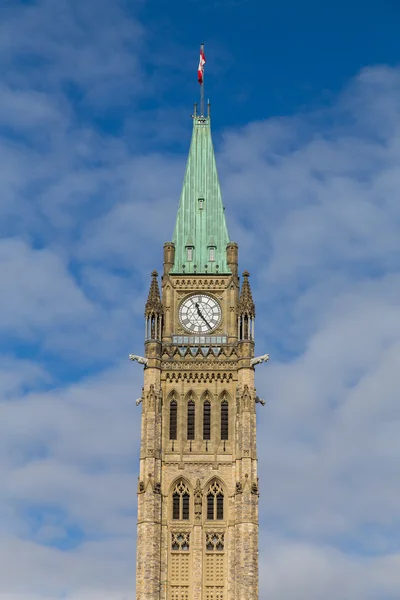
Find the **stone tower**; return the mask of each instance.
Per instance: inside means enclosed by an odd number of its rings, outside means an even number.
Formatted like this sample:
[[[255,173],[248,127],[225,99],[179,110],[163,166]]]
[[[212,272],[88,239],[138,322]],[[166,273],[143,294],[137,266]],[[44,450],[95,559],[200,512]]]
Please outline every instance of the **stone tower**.
[[[157,272],[153,272],[145,314],[145,357],[130,356],[144,364],[144,385],[140,401],[142,408],[140,466],[138,485],[137,574],[137,600],[258,600],[258,487],[256,441],[256,403],[260,401],[254,387],[254,364],[268,360],[267,355],[254,360],[254,329],[255,309],[249,282],[249,274],[244,271],[241,288],[238,273],[238,245],[229,240],[212,142],[209,118],[194,113],[193,133],[172,243],[165,243],[161,295]]]

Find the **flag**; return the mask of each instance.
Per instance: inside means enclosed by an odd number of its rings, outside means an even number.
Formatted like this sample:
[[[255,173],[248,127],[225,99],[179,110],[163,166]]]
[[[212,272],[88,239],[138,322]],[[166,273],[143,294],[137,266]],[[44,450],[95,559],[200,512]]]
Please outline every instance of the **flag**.
[[[200,57],[198,69],[198,80],[199,84],[202,84],[203,82],[204,69],[204,65],[206,62],[206,60],[204,52],[204,44],[201,44],[200,49]]]

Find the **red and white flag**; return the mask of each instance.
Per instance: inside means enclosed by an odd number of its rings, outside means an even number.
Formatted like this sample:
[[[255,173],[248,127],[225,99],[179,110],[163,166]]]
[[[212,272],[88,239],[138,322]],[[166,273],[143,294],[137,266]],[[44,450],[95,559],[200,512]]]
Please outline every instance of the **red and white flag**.
[[[204,44],[201,44],[200,49],[200,57],[198,69],[198,80],[199,84],[203,84],[204,69],[204,65],[206,62],[205,54],[204,53]]]

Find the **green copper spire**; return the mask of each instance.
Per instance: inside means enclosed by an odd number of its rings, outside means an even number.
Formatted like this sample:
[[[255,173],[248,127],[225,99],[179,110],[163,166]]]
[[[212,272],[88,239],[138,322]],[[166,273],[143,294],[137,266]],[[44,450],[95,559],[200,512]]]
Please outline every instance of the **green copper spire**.
[[[173,238],[175,246],[175,254],[174,265],[169,273],[196,273],[200,274],[213,273],[231,273],[227,264],[226,249],[229,240],[211,135],[210,117],[199,116],[195,113],[193,119],[193,132],[176,222]]]

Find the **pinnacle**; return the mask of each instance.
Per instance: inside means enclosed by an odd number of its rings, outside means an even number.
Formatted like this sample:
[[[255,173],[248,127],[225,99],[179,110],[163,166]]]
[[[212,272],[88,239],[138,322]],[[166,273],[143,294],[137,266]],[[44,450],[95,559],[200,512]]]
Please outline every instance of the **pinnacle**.
[[[239,314],[246,314],[249,316],[255,317],[255,307],[253,299],[250,285],[249,280],[250,273],[248,271],[244,271],[242,275],[243,275],[243,280],[242,287],[239,300],[238,308]]]
[[[145,308],[145,316],[156,315],[162,315],[163,310],[159,288],[157,278],[159,273],[155,270],[151,273],[152,277],[149,293]]]

